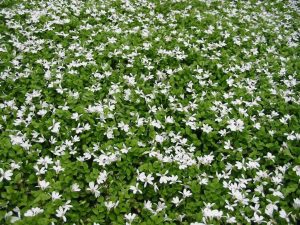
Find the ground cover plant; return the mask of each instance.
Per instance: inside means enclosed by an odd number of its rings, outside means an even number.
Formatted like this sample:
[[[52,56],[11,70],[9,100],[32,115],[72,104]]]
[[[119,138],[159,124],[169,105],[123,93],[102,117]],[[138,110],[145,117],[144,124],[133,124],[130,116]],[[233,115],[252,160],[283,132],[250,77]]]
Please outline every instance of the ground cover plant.
[[[299,186],[300,170],[300,92],[299,75],[300,11],[298,2],[285,0],[248,1],[240,0],[109,0],[105,1],[55,0],[1,0],[0,5],[0,224],[34,225],[49,224],[81,224],[96,225],[139,224],[143,225],[164,224],[299,224],[300,192]]]

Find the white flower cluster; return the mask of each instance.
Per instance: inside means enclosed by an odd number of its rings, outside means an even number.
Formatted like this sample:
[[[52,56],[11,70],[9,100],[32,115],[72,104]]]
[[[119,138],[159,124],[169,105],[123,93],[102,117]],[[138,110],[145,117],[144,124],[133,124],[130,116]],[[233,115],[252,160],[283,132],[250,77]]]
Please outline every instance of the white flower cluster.
[[[122,0],[116,1],[76,0],[62,1],[52,0],[24,1],[1,0],[0,5],[0,207],[0,224],[129,224],[297,224],[300,219],[300,194],[299,190],[300,166],[300,108],[299,75],[300,11],[298,1],[286,0],[260,1],[228,0]]]

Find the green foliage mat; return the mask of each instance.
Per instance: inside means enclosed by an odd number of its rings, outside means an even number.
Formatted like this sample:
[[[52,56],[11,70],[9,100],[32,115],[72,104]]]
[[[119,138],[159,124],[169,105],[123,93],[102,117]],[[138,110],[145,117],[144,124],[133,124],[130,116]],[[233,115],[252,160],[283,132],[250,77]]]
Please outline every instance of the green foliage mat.
[[[98,225],[139,224],[143,225],[178,224],[298,224],[300,217],[300,191],[299,187],[300,167],[300,39],[300,10],[298,1],[278,0],[160,0],[69,0],[1,0],[0,5],[0,224],[33,225],[79,224]]]

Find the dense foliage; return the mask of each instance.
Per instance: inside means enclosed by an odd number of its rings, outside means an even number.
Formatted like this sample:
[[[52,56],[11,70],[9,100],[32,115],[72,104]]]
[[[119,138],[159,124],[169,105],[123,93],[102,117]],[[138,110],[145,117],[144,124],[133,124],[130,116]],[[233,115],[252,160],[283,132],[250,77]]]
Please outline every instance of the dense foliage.
[[[85,224],[92,225],[113,224],[170,224],[296,224],[300,218],[300,191],[299,187],[300,169],[300,40],[300,10],[298,1],[278,0],[238,0],[86,0],[1,0],[0,8],[0,224],[34,225],[49,224]]]

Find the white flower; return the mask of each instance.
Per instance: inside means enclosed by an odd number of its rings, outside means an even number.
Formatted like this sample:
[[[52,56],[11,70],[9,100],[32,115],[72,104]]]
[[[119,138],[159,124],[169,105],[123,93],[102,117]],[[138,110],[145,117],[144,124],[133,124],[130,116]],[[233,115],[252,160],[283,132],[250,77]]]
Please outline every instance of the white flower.
[[[85,123],[83,127],[84,131],[87,131],[91,129],[91,127],[89,123],[86,123],[86,125]]]
[[[129,222],[130,225],[135,218],[136,218],[136,214],[132,213],[129,213],[124,215],[125,219]]]
[[[10,165],[12,170],[18,169],[16,170],[20,169],[20,167],[22,166],[18,165],[22,163],[17,163],[13,161]]]
[[[279,212],[279,216],[284,219],[288,222],[291,220],[289,220],[289,216],[290,212],[288,215],[284,209],[281,209]]]
[[[255,211],[253,218],[252,217],[253,222],[258,223],[256,224],[260,224],[266,221],[262,220],[265,218],[263,216],[259,216]]]
[[[203,177],[198,177],[199,184],[202,185],[207,185],[209,180],[207,179],[209,178]]]
[[[231,145],[231,141],[229,140],[227,141],[225,141],[224,149],[228,150],[229,149],[233,149],[233,147]]]
[[[153,186],[154,191],[157,192],[159,189],[156,183],[154,183]]]
[[[49,187],[50,183],[45,180],[38,180],[38,186],[36,187],[39,187],[43,190],[47,189]]]
[[[118,122],[118,127],[122,130],[127,133],[129,130],[129,125],[124,123],[122,120],[119,124]]]
[[[110,201],[108,202],[104,202],[104,204],[107,208],[109,212],[112,208],[118,207],[117,206],[119,203],[119,201],[115,202]]]
[[[54,191],[51,193],[51,197],[53,201],[60,199],[61,199],[62,196],[58,193],[58,192]]]
[[[32,217],[44,212],[44,210],[38,207],[33,207],[35,208],[32,208],[26,211],[24,214],[25,217]]]
[[[295,198],[297,199],[294,199],[293,207],[296,209],[300,208],[300,198]]]
[[[226,129],[223,129],[218,132],[222,137],[226,136],[227,132]]]
[[[99,186],[93,182],[89,182],[89,188],[85,189],[89,191],[90,191],[94,194],[96,198],[100,196],[100,191],[98,190]]]
[[[139,184],[137,182],[135,186],[130,186],[130,190],[133,191],[133,194],[141,193],[140,194],[143,192],[138,188]]]
[[[238,206],[237,205],[236,203],[232,204],[230,204],[228,200],[225,200],[226,203],[225,208],[231,211],[234,211],[234,207]]]
[[[209,155],[205,155],[200,157],[197,157],[199,163],[205,165],[210,165],[213,161],[214,157],[211,152]]]
[[[107,173],[104,169],[104,171],[100,173],[97,179],[97,183],[100,184],[104,183],[107,179]]]
[[[146,187],[148,183],[152,185],[153,185],[153,184],[152,180],[153,182],[154,178],[152,175],[152,174],[147,175],[143,172],[139,174],[138,175],[137,180],[139,180],[143,182],[144,183],[144,187]]]
[[[1,167],[0,170],[0,183],[2,180],[6,180],[10,181],[11,179],[12,174],[13,176],[13,172],[12,170],[8,170],[4,171]]]
[[[228,122],[228,126],[226,127],[232,131],[242,131],[244,128],[244,123],[241,119],[233,120],[235,119],[231,119]]]
[[[52,167],[53,169],[56,173],[57,174],[61,172],[62,171],[64,171],[64,169],[61,165],[60,160],[56,160],[58,161],[55,161],[55,165]]]
[[[161,144],[164,140],[164,137],[161,135],[157,134],[155,137],[155,141]]]
[[[216,210],[212,210],[210,207],[210,205],[207,206],[202,210],[203,214],[204,217],[212,219],[213,218],[221,219],[220,218],[222,217],[223,213],[224,212],[214,209]]]
[[[268,152],[266,156],[263,157],[265,158],[274,162],[274,161],[276,157],[273,155],[271,154],[273,153]]]
[[[36,175],[41,175],[46,173],[47,171],[48,170],[44,167],[39,168],[38,165],[34,165],[33,167],[36,172]]]
[[[104,133],[107,137],[109,139],[113,139],[114,137],[113,129],[112,128],[108,128],[106,132]]]
[[[65,216],[66,212],[72,208],[72,205],[68,204],[71,202],[70,200],[66,202],[63,206],[59,206],[59,207],[56,211],[56,216],[59,218],[63,219],[64,222],[68,221],[67,220]]]
[[[261,166],[260,165],[258,162],[259,158],[255,160],[255,161],[251,159],[248,160],[250,161],[246,163],[247,167],[247,168],[252,169],[257,169]]]
[[[294,167],[293,170],[294,171],[295,171],[297,176],[300,176],[300,166],[298,165]]]
[[[227,216],[226,223],[231,224],[237,224],[237,222],[235,217],[231,217]],[[228,215],[228,214],[227,213],[227,215]]]
[[[155,213],[157,213],[165,209],[166,207],[167,209],[167,207],[164,201],[159,201],[157,205],[157,207]],[[161,200],[163,200],[162,197]]]
[[[132,148],[130,147],[126,147],[123,143],[123,147],[120,151],[121,153],[125,154],[129,153],[127,152]]]
[[[179,192],[183,195],[183,199],[184,198],[192,196],[192,195],[191,191],[190,191],[186,189],[184,189],[183,192]]]
[[[261,127],[260,123],[256,123],[252,126],[255,128],[259,130]]]
[[[71,117],[71,119],[75,119],[73,120],[78,121],[80,117],[82,114],[80,115],[76,112],[77,113],[73,113]]]
[[[77,183],[73,183],[75,184],[72,184],[71,189],[71,191],[76,192],[78,192],[82,189],[80,189],[78,184]]]
[[[44,158],[42,157],[38,159],[37,163],[38,165],[42,165],[46,168],[48,168],[48,164],[53,164],[53,162],[52,158],[48,157],[50,156],[45,156]]]
[[[170,123],[170,124],[174,123],[174,118],[171,116],[167,116],[166,118],[165,116],[165,121],[166,123]]]
[[[182,201],[182,199],[180,200],[178,196],[174,197],[173,196],[171,203],[172,201],[173,205],[174,203],[177,208],[179,205]]]
[[[152,202],[148,200],[149,201],[145,201],[144,204],[144,208],[152,212],[153,212],[152,206]]]
[[[268,216],[273,217],[274,210],[277,211],[278,210],[278,206],[277,208],[276,204],[272,203],[270,203],[266,206],[265,211],[265,212]]]
[[[277,189],[277,190],[271,188],[269,190],[274,192],[272,194],[275,196],[279,197],[283,199],[284,197],[284,196],[280,190],[278,190],[280,187],[279,185]],[[275,177],[274,177],[272,178],[277,178]]]
[[[68,210],[73,207],[70,203],[72,201],[69,200],[63,205],[64,209]]]
[[[51,132],[55,133],[59,133],[60,126],[60,122],[56,122],[53,118],[53,125],[48,128],[50,131],[51,129]]]
[[[165,174],[162,174],[158,173],[155,175],[160,176],[159,183],[163,184],[161,183],[165,184],[168,183],[169,179],[169,178],[166,174],[169,172],[167,171],[166,170]]]
[[[62,218],[65,223],[67,221],[65,216],[66,212],[66,208],[65,210],[62,206],[58,206],[60,207],[56,210],[56,215],[58,218]]]
[[[40,109],[37,113],[39,116],[44,117],[48,111],[44,109]]]
[[[26,136],[21,134],[20,132],[16,135],[9,135],[11,142],[13,145],[20,145],[24,143],[26,138]]]
[[[213,128],[210,126],[206,124],[203,124],[201,129],[202,129],[203,132],[208,133],[209,133],[213,131]]]

